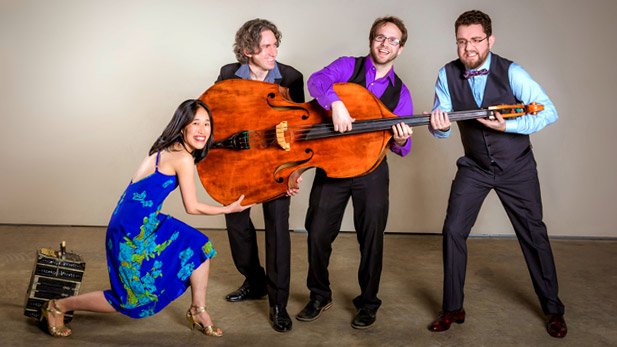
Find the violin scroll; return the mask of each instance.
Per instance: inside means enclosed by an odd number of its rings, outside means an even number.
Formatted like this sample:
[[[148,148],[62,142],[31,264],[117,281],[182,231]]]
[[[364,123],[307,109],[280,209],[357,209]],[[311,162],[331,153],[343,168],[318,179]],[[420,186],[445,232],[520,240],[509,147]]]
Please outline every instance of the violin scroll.
[[[526,106],[527,110],[527,113],[534,115],[537,115],[538,112],[544,110],[544,106],[535,102],[532,102],[532,103]]]

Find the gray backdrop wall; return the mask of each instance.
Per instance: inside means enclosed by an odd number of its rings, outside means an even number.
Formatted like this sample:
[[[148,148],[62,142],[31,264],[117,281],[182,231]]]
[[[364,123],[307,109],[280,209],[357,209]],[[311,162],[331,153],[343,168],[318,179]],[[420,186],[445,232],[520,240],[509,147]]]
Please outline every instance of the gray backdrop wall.
[[[233,61],[232,44],[236,30],[247,20],[257,17],[271,19],[283,33],[278,60],[294,66],[308,76],[340,56],[368,54],[368,31],[375,17],[391,14],[404,19],[410,35],[402,55],[397,59],[394,67],[411,91],[417,113],[432,108],[433,89],[439,67],[456,56],[453,23],[458,15],[467,9],[481,9],[493,17],[496,42],[492,50],[519,63],[544,87],[556,106],[561,119],[532,137],[542,185],[545,219],[551,235],[605,237],[617,237],[614,200],[617,195],[615,150],[617,122],[612,104],[616,71],[614,64],[617,2],[610,0],[537,0],[515,1],[476,0],[302,1],[93,1],[89,0],[37,1],[4,0],[0,2],[0,200],[0,223],[91,225],[105,225],[130,177],[181,101],[198,96],[216,80],[220,66]],[[389,155],[391,175],[391,206],[387,232],[440,233],[451,180],[455,172],[455,161],[462,153],[457,129],[448,140],[435,140],[423,126],[414,129],[412,153],[406,158]],[[492,193],[485,203],[474,230],[475,234],[513,234],[497,197]],[[165,205],[163,210],[199,228],[224,228],[224,217],[189,216],[184,213],[178,191]],[[292,201],[291,228],[302,229],[312,178],[312,172],[306,173],[301,194]],[[263,227],[260,206],[251,212],[258,227]],[[354,230],[349,208],[342,229]],[[199,198],[215,203],[200,189]]]

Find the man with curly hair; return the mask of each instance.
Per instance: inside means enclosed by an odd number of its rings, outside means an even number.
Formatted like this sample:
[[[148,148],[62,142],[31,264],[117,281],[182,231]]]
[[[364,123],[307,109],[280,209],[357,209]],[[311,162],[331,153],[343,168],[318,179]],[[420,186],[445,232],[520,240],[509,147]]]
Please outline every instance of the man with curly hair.
[[[234,302],[262,298],[267,292],[269,301],[271,324],[276,331],[285,332],[292,328],[292,322],[286,310],[289,295],[290,281],[290,249],[289,220],[290,197],[286,196],[262,204],[265,224],[266,248],[266,272],[260,264],[255,228],[250,218],[250,209],[237,213],[226,215],[226,222],[234,264],[245,279],[240,288],[226,296],[227,301]],[[292,67],[276,61],[278,50],[282,35],[274,24],[264,19],[254,19],[248,21],[237,31],[234,46],[234,52],[238,62],[222,66],[217,82],[230,79],[242,79],[260,81],[278,84],[289,89],[289,95],[293,101],[300,103],[305,102],[303,75]]]

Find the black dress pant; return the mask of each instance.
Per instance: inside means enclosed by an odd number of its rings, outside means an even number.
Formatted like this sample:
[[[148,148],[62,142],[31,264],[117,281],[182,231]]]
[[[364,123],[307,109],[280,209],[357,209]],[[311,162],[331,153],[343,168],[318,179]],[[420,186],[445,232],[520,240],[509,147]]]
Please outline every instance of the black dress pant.
[[[466,241],[475,222],[482,204],[491,189],[495,190],[512,224],[525,258],[535,291],[545,314],[563,314],[564,306],[558,297],[558,285],[554,260],[545,225],[542,220],[542,206],[539,182],[533,152],[530,150],[503,171],[497,166],[493,166],[488,170],[482,169],[469,157],[461,157],[457,162],[458,170],[452,184],[446,218],[443,230],[444,279],[443,310],[448,311],[460,310],[463,306],[464,295],[463,290],[465,280],[467,256]]]
[[[345,208],[351,196],[354,212],[354,225],[360,246],[361,258],[358,274],[361,294],[353,300],[355,307],[377,310],[382,302],[377,296],[382,268],[383,248],[383,236],[387,222],[389,197],[389,175],[387,163],[385,159],[373,172],[363,176],[345,179],[328,178],[323,170],[317,170],[311,192],[305,227],[308,232],[308,251],[309,265],[307,285],[311,293],[309,297],[323,302],[332,298],[332,292],[330,288],[328,267],[333,243],[339,232]]]
[[[290,246],[289,217],[290,197],[282,197],[262,204],[265,224],[266,260],[266,273],[260,264],[255,228],[250,218],[250,209],[235,213],[225,215],[232,256],[237,269],[246,278],[245,284],[258,289],[266,287],[270,306],[286,306],[289,297],[290,277]]]

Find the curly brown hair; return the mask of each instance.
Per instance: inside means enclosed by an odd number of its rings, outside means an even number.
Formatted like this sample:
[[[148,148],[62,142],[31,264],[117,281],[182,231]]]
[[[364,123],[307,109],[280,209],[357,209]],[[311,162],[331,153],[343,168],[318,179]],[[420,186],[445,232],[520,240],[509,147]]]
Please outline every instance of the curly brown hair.
[[[407,30],[403,22],[400,18],[392,16],[384,16],[386,17],[377,18],[374,22],[371,28],[369,36],[369,45],[374,39],[377,35],[376,33],[378,28],[388,23],[391,23],[397,26],[400,31],[402,32],[402,36],[400,42],[400,46],[403,47],[408,37]]]
[[[261,52],[260,44],[262,36],[262,32],[268,30],[272,31],[276,39],[276,46],[278,47],[281,41],[282,35],[275,25],[268,20],[256,18],[257,19],[250,20],[243,24],[241,28],[237,31],[233,47],[236,58],[241,64],[248,64],[248,58],[245,54],[245,50],[251,54],[257,54]]]
[[[486,14],[481,11],[477,10],[471,10],[463,13],[458,17],[455,23],[455,36],[457,32],[460,25],[466,25],[478,24],[482,25],[484,31],[487,36],[492,36],[492,22],[490,17]]]

